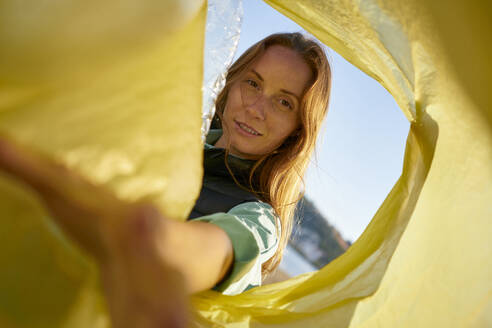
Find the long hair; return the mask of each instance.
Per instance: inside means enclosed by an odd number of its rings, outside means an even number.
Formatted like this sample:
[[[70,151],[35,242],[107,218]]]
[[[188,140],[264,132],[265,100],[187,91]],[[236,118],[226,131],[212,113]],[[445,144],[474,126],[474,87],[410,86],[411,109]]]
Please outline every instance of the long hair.
[[[242,186],[234,177],[226,161],[227,166],[236,183],[252,192],[261,200],[271,205],[279,218],[281,226],[276,230],[280,232],[278,249],[269,261],[263,264],[262,270],[264,274],[270,273],[277,267],[281,260],[292,231],[293,221],[297,202],[301,199],[304,193],[304,185],[303,176],[309,164],[310,158],[315,148],[316,139],[328,109],[329,97],[331,86],[331,70],[324,51],[318,43],[305,37],[299,33],[277,33],[269,36],[253,45],[240,56],[228,70],[225,86],[218,96],[216,102],[216,118],[222,119],[230,88],[269,47],[275,45],[281,45],[293,50],[301,56],[311,69],[313,77],[302,98],[300,105],[300,127],[284,140],[283,144],[271,153],[261,156],[252,167],[249,178],[249,187]],[[228,154],[226,149],[226,160]]]

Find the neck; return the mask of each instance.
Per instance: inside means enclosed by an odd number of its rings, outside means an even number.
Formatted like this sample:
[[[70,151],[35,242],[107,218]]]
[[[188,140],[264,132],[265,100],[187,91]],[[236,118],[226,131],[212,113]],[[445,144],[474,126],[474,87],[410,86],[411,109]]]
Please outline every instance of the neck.
[[[229,153],[229,154],[233,155],[242,159],[253,160],[257,160],[259,157],[255,155],[246,154],[241,152],[238,152],[234,147],[230,147],[229,141],[227,141],[223,134],[217,141],[214,146],[219,148],[228,149]]]

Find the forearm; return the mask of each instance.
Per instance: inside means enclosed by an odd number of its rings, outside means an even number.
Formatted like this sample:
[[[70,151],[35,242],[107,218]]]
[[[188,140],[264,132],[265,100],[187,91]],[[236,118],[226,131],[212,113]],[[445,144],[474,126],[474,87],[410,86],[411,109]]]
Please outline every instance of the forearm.
[[[144,253],[155,253],[155,261],[159,261],[174,268],[180,272],[184,279],[187,293],[194,293],[212,288],[225,276],[233,262],[233,251],[232,244],[227,234],[220,228],[212,224],[204,222],[184,222],[166,219],[161,216],[155,208],[149,207],[144,207],[139,211],[135,212],[130,224],[126,227],[128,235],[121,238],[128,243],[124,246],[134,249],[144,246]]]
[[[189,292],[193,293],[212,288],[228,273],[233,261],[233,250],[231,241],[225,231],[218,227],[212,224],[204,222],[176,222],[175,227],[179,234],[170,230],[170,236],[167,241],[159,245],[159,253],[163,255],[171,265],[176,267],[183,275]]]
[[[172,268],[167,262],[180,252],[171,255],[160,254],[157,246],[171,248],[173,243],[156,243],[161,237],[169,241],[174,240],[158,233],[149,233],[148,227],[159,227],[155,231],[170,231],[172,227],[165,222],[174,222],[163,217],[152,204],[130,203],[118,199],[110,191],[90,183],[74,172],[49,159],[27,150],[0,135],[0,169],[31,187],[38,195],[52,215],[53,220],[57,222],[69,236],[83,248],[94,256],[98,262],[114,327],[140,327],[152,323],[152,327],[186,327],[187,299],[183,282],[183,275],[179,270],[184,270],[194,292],[199,285],[189,276],[187,267],[179,264],[174,265],[178,270]],[[147,225],[148,221],[156,224]],[[189,258],[190,263],[196,259]]]

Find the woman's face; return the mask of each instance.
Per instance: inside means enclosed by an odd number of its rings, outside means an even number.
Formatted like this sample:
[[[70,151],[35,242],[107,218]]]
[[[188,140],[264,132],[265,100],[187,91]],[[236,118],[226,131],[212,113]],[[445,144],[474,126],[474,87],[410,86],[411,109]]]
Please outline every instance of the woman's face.
[[[262,155],[270,153],[280,146],[286,138],[298,128],[300,123],[300,102],[312,76],[311,70],[301,56],[294,51],[284,46],[275,45],[268,48],[236,82],[231,85],[223,114],[223,135],[214,146],[226,148],[230,141],[230,153],[246,159],[257,159]]]

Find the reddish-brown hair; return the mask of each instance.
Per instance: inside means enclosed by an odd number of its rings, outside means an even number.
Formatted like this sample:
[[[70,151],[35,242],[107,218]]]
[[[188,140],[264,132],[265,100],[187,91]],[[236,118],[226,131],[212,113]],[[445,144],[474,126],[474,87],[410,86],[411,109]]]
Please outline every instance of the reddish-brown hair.
[[[309,164],[310,158],[315,148],[315,143],[323,121],[328,109],[329,97],[331,86],[331,69],[322,47],[316,42],[298,33],[279,33],[271,35],[255,44],[243,53],[229,68],[224,89],[219,94],[216,101],[216,117],[222,118],[230,88],[269,47],[275,45],[280,45],[293,50],[300,55],[312,70],[313,78],[302,98],[299,111],[300,117],[300,126],[293,134],[286,138],[282,145],[271,153],[261,156],[254,165],[250,173],[249,186],[242,186],[255,193],[258,198],[270,204],[274,209],[280,220],[279,246],[273,257],[263,265],[263,272],[268,273],[274,270],[280,262],[292,230],[294,214],[297,202],[301,199],[304,192],[304,185],[303,176]]]

